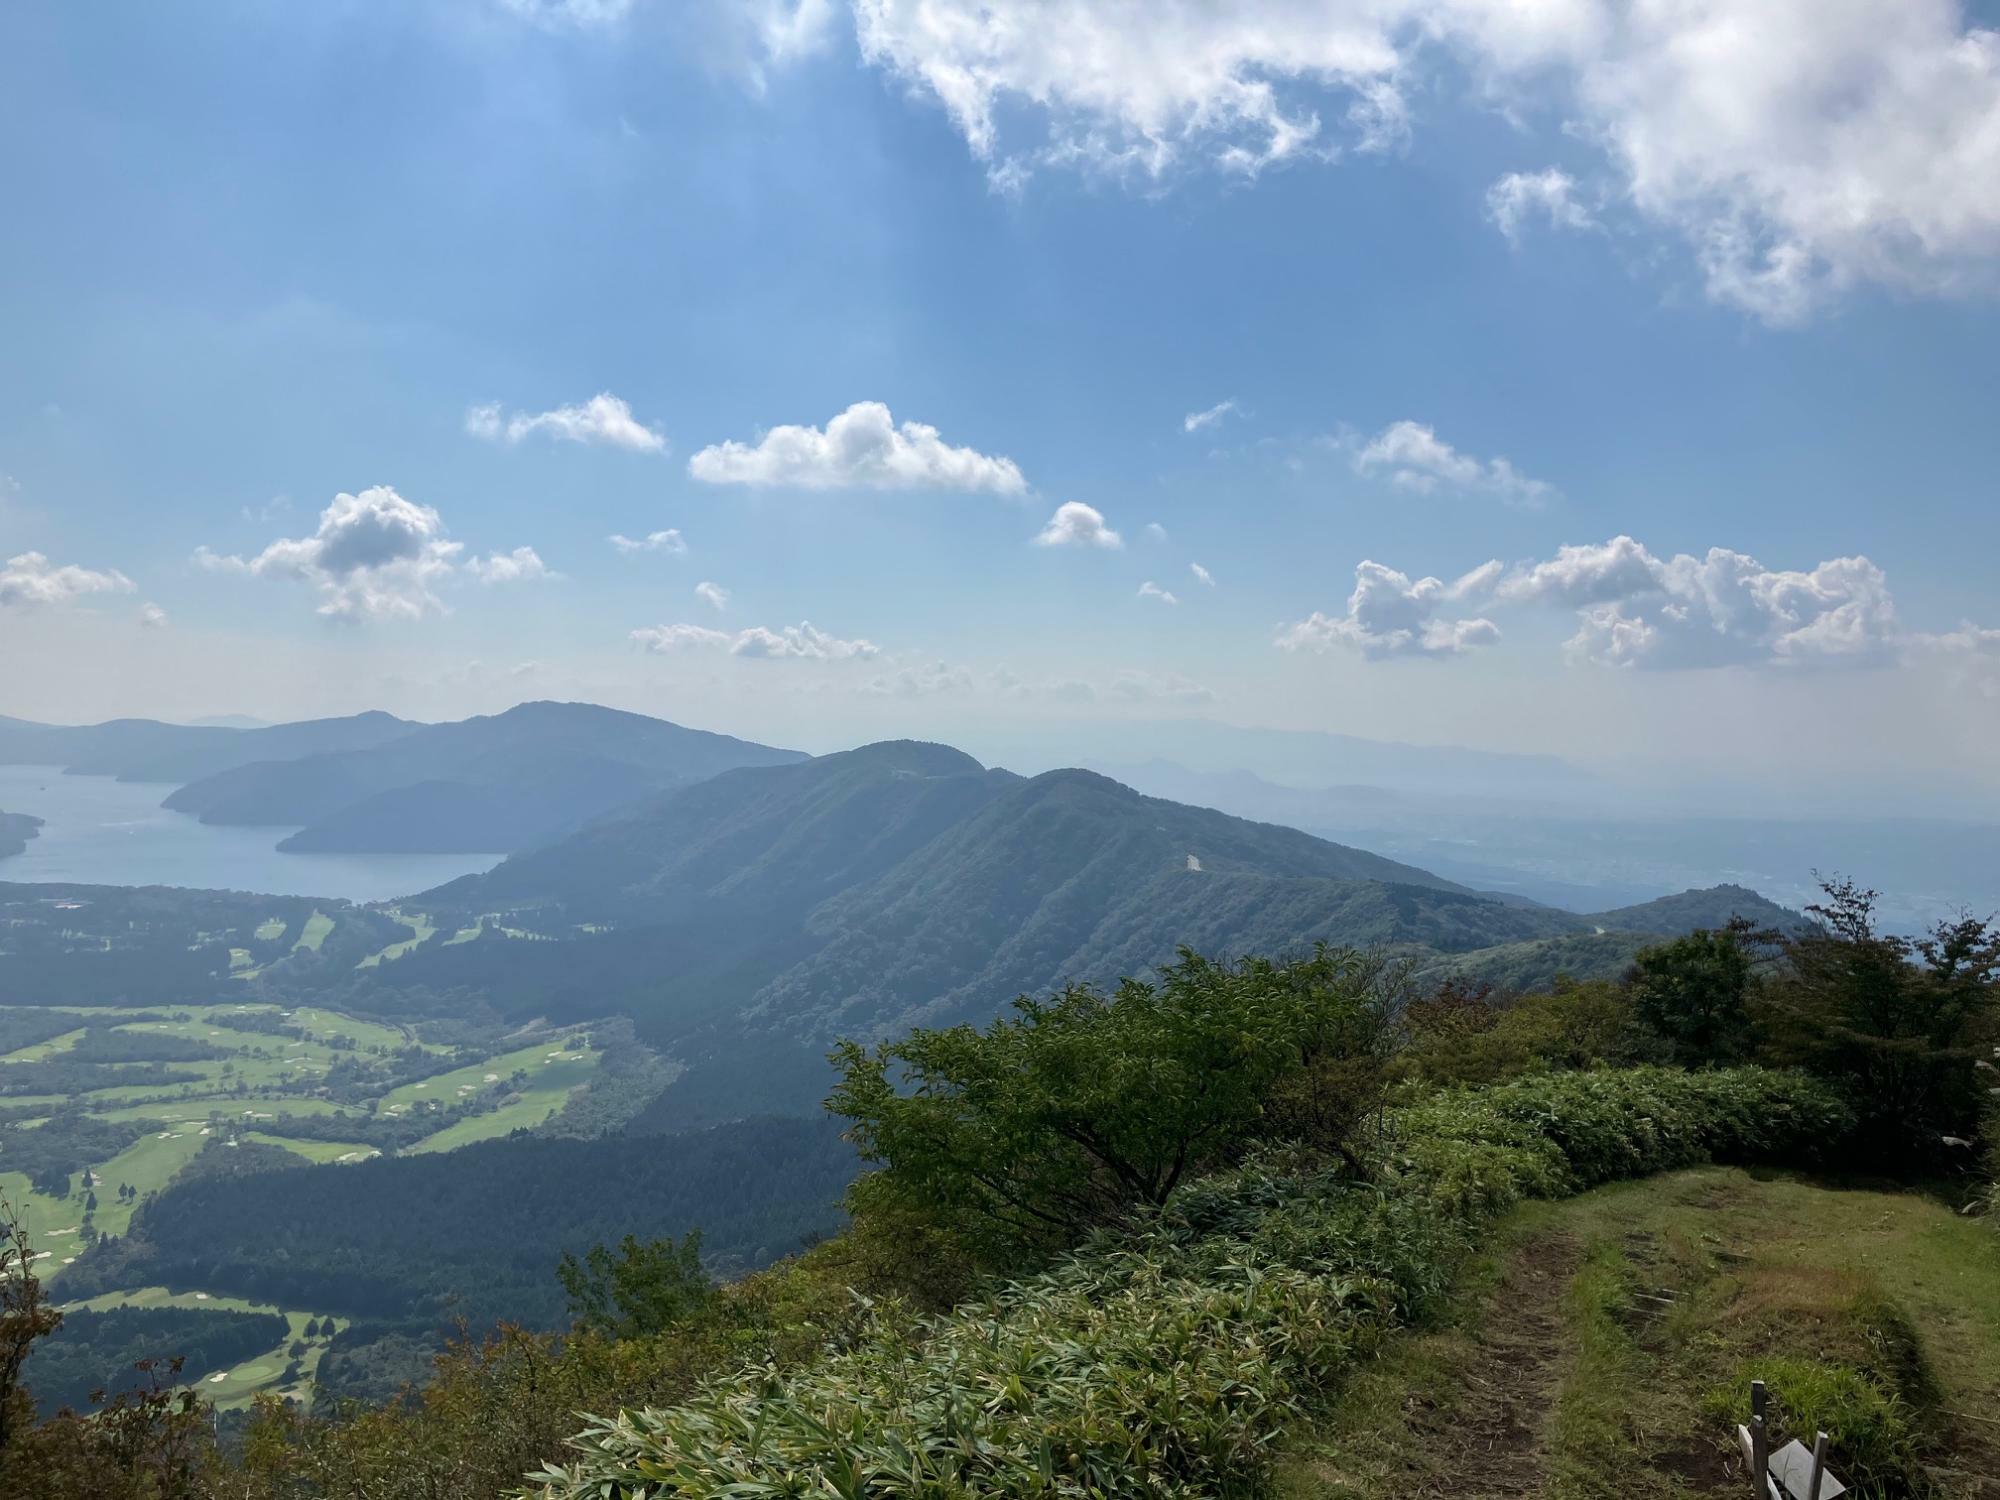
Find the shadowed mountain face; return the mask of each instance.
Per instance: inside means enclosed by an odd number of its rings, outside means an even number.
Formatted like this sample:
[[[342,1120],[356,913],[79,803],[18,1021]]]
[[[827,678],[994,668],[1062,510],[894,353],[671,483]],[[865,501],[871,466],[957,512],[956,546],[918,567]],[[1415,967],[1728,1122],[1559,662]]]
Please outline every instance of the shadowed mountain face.
[[[508,852],[543,842],[613,808],[738,767],[799,762],[803,755],[593,705],[530,702],[498,715],[429,726],[370,748],[243,764],[176,789],[164,805],[213,824],[299,826],[279,847],[295,852]]]
[[[348,717],[314,720],[251,729],[173,724],[141,719],[116,720],[89,726],[46,725],[0,716],[0,764],[62,766],[72,774],[107,775],[131,782],[183,783],[254,762],[374,748],[423,727],[382,712],[373,711]]]
[[[478,992],[506,1009],[549,1016],[630,1012],[648,1037],[687,1059],[692,1071],[662,1099],[663,1123],[816,1103],[827,1079],[822,1055],[832,1040],[995,1016],[1017,994],[1146,973],[1186,945],[1214,955],[1296,952],[1319,940],[1448,954],[1590,934],[1594,919],[1483,895],[1404,864],[1287,829],[1148,797],[1099,774],[1070,769],[1022,779],[942,746],[896,741],[786,766],[734,770],[615,816],[416,899],[446,929],[500,914],[475,941],[425,945],[379,973],[380,984]],[[531,943],[500,935],[503,927],[556,939]],[[1643,923],[1658,914],[1634,907],[1620,919]]]

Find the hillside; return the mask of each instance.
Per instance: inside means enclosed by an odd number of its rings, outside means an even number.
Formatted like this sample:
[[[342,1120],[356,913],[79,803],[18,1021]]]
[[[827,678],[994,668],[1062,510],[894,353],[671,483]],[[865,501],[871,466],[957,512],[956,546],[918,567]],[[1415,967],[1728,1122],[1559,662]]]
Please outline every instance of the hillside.
[[[737,767],[803,760],[799,754],[593,705],[537,702],[498,714],[421,728],[387,743],[348,751],[260,761],[201,778],[172,792],[163,805],[211,824],[298,826],[280,847],[297,852],[507,852],[539,843],[618,806]]]
[[[114,776],[123,781],[182,783],[254,762],[366,749],[385,744],[420,727],[384,712],[372,711],[356,715],[246,729],[209,725],[182,725],[142,719],[123,719],[85,726],[47,725],[0,716],[0,764],[59,765],[73,774]]]
[[[1098,774],[1070,769],[1022,779],[943,746],[893,741],[797,764],[726,772],[414,899],[441,928],[479,934],[465,942],[424,945],[371,975],[371,984],[408,993],[380,1005],[421,1003],[422,996],[474,991],[509,1014],[581,1017],[613,1009],[634,1015],[644,1035],[691,1065],[648,1122],[664,1127],[762,1109],[810,1109],[825,1091],[824,1048],[839,1035],[882,1036],[914,1025],[988,1019],[1018,994],[1148,972],[1186,944],[1211,953],[1298,952],[1317,940],[1453,954],[1590,934],[1594,919],[1485,896],[1410,866],[1298,832],[1148,797]]]
[[[0,812],[0,859],[19,854],[25,850],[27,841],[37,836],[43,824],[43,820],[28,814]]]

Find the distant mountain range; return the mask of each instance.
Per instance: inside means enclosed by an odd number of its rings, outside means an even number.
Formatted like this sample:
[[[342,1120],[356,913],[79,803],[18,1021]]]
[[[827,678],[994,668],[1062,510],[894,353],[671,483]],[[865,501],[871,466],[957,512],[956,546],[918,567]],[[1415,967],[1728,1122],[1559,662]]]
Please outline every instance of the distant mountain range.
[[[278,847],[294,852],[508,852],[531,846],[617,807],[739,767],[788,764],[806,759],[801,752],[768,747],[639,715],[587,704],[534,702],[498,714],[419,728],[375,747],[239,766],[182,786],[163,805],[219,825],[304,825]]]
[[[471,993],[521,1015],[581,1017],[620,1009],[692,1067],[658,1105],[664,1124],[815,1103],[827,1080],[822,1054],[832,1040],[993,1017],[1014,995],[1150,972],[1183,945],[1214,955],[1296,952],[1319,940],[1447,956],[1593,935],[1611,927],[1633,937],[1725,922],[1733,910],[1763,921],[1788,916],[1752,892],[1727,888],[1591,917],[1480,893],[1417,868],[1288,829],[1145,796],[1107,777],[1073,768],[1024,779],[941,745],[894,741],[796,763],[729,770],[413,899],[445,931],[480,935],[450,944],[435,940],[372,972],[370,983],[440,994]]]
[[[126,781],[178,783],[162,805],[212,824],[295,828],[279,847],[293,852],[508,853],[575,829],[602,813],[735,767],[803,761],[801,752],[777,749],[593,705],[540,702],[454,723],[423,726],[380,713],[251,729],[178,725],[138,719],[69,728],[0,719],[0,764],[55,764],[74,774],[112,775]]]
[[[183,725],[143,719],[124,719],[84,726],[47,725],[0,716],[0,764],[60,766],[73,775],[108,775],[127,782],[183,783],[257,761],[284,760],[323,753],[367,749],[390,741],[423,727],[376,710],[358,715],[248,729],[211,725]]]

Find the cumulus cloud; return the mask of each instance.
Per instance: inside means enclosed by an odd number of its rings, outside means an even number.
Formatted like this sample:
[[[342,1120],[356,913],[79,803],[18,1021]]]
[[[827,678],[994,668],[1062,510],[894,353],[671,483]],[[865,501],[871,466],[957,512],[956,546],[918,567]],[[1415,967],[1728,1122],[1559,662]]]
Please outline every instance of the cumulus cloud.
[[[73,565],[55,566],[41,552],[29,551],[10,558],[0,568],[0,608],[68,605],[83,597],[103,593],[130,593],[134,588],[132,581],[118,570],[93,570]]]
[[[1371,656],[1451,654],[1498,639],[1498,629],[1476,610],[1491,606],[1553,606],[1574,611],[1578,628],[1565,647],[1573,659],[1628,668],[1872,665],[1896,660],[1916,649],[1976,654],[1992,635],[1969,625],[1949,636],[1920,636],[1903,630],[1883,571],[1864,556],[1834,558],[1807,570],[1770,569],[1750,555],[1723,548],[1662,558],[1628,535],[1598,543],[1564,545],[1550,558],[1507,566],[1491,561],[1447,584],[1436,578],[1415,579],[1374,562],[1362,562],[1345,616],[1314,615],[1283,630],[1277,644],[1290,649],[1322,649],[1345,644]]]
[[[1151,580],[1143,581],[1137,592],[1137,597],[1156,599],[1166,605],[1177,605],[1180,601],[1175,594],[1162,588]]]
[[[1144,528],[1144,532],[1148,540],[1157,543],[1164,543],[1170,538],[1167,530],[1163,525],[1157,522],[1147,522]]]
[[[442,518],[434,508],[408,500],[390,486],[376,486],[356,494],[339,493],[321,514],[313,536],[275,540],[254,557],[217,554],[205,546],[195,552],[196,563],[211,570],[301,581],[313,585],[321,595],[318,613],[340,620],[387,618],[417,619],[445,608],[434,589],[461,572],[492,583],[548,576],[532,547],[459,564],[462,544],[448,539]]]
[[[1037,169],[1069,165],[1155,183],[1193,164],[1234,173],[1392,143],[1409,129],[1406,99],[1458,76],[1481,98],[1533,97],[1599,153],[1606,191],[1635,223],[1653,225],[1684,243],[1711,297],[1775,324],[1797,322],[1848,288],[1872,283],[1923,295],[1993,289],[2000,246],[2000,31],[1969,23],[1962,1],[1699,0],[1637,6],[1618,0],[1237,0],[1233,4],[1136,7],[1128,0],[853,0],[862,56],[937,100],[997,184],[1017,188]],[[1494,213],[1576,215],[1576,195],[1537,173],[1504,190]]]
[[[712,581],[704,580],[696,585],[694,591],[697,597],[708,603],[719,612],[727,608],[731,596],[730,591]]]
[[[606,391],[579,405],[564,406],[540,413],[518,412],[504,416],[498,402],[475,406],[466,413],[465,428],[469,434],[487,441],[516,444],[537,433],[566,441],[652,453],[664,452],[667,446],[663,435],[637,421],[626,401]]]
[[[1433,426],[1403,419],[1388,426],[1365,443],[1354,456],[1355,470],[1365,475],[1386,474],[1393,484],[1421,493],[1432,493],[1441,486],[1457,490],[1492,494],[1511,503],[1526,505],[1540,504],[1555,493],[1551,485],[1520,473],[1504,456],[1484,460],[1462,453],[1437,436]]]
[[[706,483],[818,489],[926,489],[1019,494],[1027,489],[1022,473],[1013,460],[946,444],[936,428],[910,420],[898,425],[885,403],[858,401],[820,428],[792,425],[773,427],[752,445],[733,440],[701,449],[688,461],[691,477]]]
[[[1621,535],[1601,544],[1563,546],[1553,559],[1515,569],[1499,582],[1496,593],[1503,602],[1553,602],[1578,609],[1579,628],[1568,647],[1579,658],[1619,666],[1684,667],[1763,663],[1873,664],[1892,659],[1906,639],[1883,571],[1863,555],[1823,561],[1810,570],[1771,570],[1749,555],[1718,547],[1699,557],[1684,553],[1660,558],[1631,537]]]
[[[467,571],[482,583],[493,584],[540,580],[555,577],[532,547],[519,547],[509,553],[471,559],[466,565]]]
[[[1446,606],[1471,598],[1491,584],[1490,565],[1471,571],[1451,584],[1430,575],[1414,581],[1405,573],[1366,559],[1356,567],[1356,581],[1343,616],[1330,616],[1317,612],[1280,630],[1276,643],[1282,650],[1323,652],[1338,648],[1350,648],[1371,659],[1401,656],[1438,657],[1461,654],[1499,640],[1499,628],[1485,617],[1447,618]]]
[[[1187,414],[1183,421],[1184,432],[1190,434],[1214,425],[1237,409],[1238,402],[1233,397],[1204,410]]]
[[[680,531],[674,528],[650,532],[645,536],[637,539],[614,533],[608,539],[611,545],[620,552],[627,555],[645,551],[664,552],[670,555],[683,556],[687,554],[688,547]]]
[[[1203,586],[1211,588],[1215,586],[1213,577],[1209,570],[1199,563],[1190,563],[1189,567],[1192,574]]]
[[[167,611],[155,603],[148,600],[140,606],[136,618],[139,625],[145,628],[154,629],[163,627],[169,623],[169,617]]]
[[[774,631],[760,626],[729,632],[686,623],[640,628],[629,633],[633,641],[652,653],[665,654],[686,650],[722,650],[736,656],[749,658],[829,661],[876,657],[880,648],[865,639],[846,640],[832,636],[805,622]]]
[[[1543,218],[1555,229],[1589,230],[1598,227],[1595,217],[1576,197],[1576,180],[1560,169],[1551,167],[1535,173],[1508,173],[1494,182],[1488,190],[1486,201],[1489,218],[1510,242],[1518,243],[1529,220]]]
[[[1061,504],[1041,532],[1032,539],[1035,545],[1047,547],[1062,546],[1092,546],[1107,549],[1122,549],[1123,541],[1119,534],[1109,526],[1101,513],[1087,504],[1073,501]]]

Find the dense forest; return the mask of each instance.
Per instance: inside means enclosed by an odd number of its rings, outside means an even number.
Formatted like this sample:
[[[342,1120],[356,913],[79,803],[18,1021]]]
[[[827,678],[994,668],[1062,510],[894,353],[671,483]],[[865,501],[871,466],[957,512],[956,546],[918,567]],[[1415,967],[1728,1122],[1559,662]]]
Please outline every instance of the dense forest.
[[[105,1396],[146,1383],[137,1367],[141,1361],[182,1359],[184,1373],[191,1381],[282,1343],[290,1328],[282,1314],[165,1306],[66,1311],[60,1331],[38,1345],[23,1371],[45,1416],[63,1407],[84,1412]]]
[[[504,1319],[551,1327],[564,1307],[551,1271],[561,1255],[628,1232],[680,1234],[699,1225],[718,1273],[760,1266],[837,1227],[839,1196],[857,1168],[852,1150],[826,1120],[758,1120],[666,1139],[622,1136],[596,1140],[504,1138],[450,1152],[372,1161],[334,1171],[195,1173],[143,1208],[127,1237],[97,1247],[64,1274],[64,1294],[79,1298],[133,1284],[192,1288],[430,1331],[462,1318],[479,1327]],[[241,1159],[241,1149],[211,1144],[201,1158]]]

